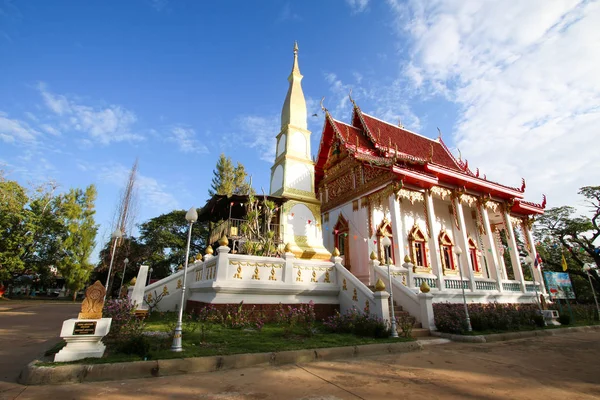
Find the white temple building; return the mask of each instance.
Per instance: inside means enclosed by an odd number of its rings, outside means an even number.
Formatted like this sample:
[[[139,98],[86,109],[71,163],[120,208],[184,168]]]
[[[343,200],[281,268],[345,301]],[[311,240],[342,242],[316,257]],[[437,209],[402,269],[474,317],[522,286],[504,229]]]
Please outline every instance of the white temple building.
[[[540,271],[521,264],[522,253],[527,251],[536,259],[531,228],[533,217],[544,212],[545,202],[535,204],[524,200],[525,180],[517,188],[490,181],[469,167],[467,162],[454,157],[441,138],[431,139],[364,113],[352,99],[353,113],[349,123],[338,121],[324,108],[325,118],[316,163],[312,161],[305,98],[302,90],[297,45],[295,45],[292,70],[288,78],[289,86],[281,114],[281,131],[274,134],[276,153],[270,176],[270,196],[277,199],[281,257],[252,256],[231,253],[231,240],[222,240],[214,255],[209,247],[204,259],[191,264],[188,273],[187,310],[207,304],[231,304],[241,302],[268,310],[279,304],[315,303],[321,316],[353,307],[389,319],[388,289],[375,292],[371,289],[378,279],[389,283],[383,237],[392,239],[389,254],[395,302],[414,317],[426,329],[434,329],[432,302],[462,302],[461,289],[465,288],[468,302],[530,303],[536,301],[536,293],[546,294]],[[145,288],[145,296],[164,295],[160,309],[174,309],[181,292],[183,270]],[[456,254],[456,247],[463,249],[461,255]],[[225,229],[217,233],[230,236]]]

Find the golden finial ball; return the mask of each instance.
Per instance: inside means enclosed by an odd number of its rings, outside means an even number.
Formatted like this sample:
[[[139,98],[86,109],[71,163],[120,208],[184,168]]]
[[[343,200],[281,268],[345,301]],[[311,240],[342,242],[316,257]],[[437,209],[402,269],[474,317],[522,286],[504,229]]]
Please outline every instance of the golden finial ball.
[[[382,278],[378,278],[378,279],[375,285],[375,290],[376,292],[383,291],[386,289],[385,283],[380,279]]]
[[[411,262],[411,260],[409,256],[407,254],[404,258],[404,262],[407,263]]]
[[[422,293],[426,293],[430,292],[431,288],[430,287],[425,280],[424,280],[420,286],[420,290]]]
[[[212,246],[209,245],[206,249],[206,254],[208,255],[212,255],[214,252]]]
[[[130,282],[130,285],[135,285],[137,280],[136,277],[133,277]]]
[[[183,265],[180,264],[177,269],[178,271],[183,269]]]
[[[334,248],[334,250],[332,254],[334,257],[338,257],[340,256],[340,252],[338,248],[336,248],[338,247]]]
[[[285,247],[284,248],[284,252],[287,253],[291,252],[291,247],[289,243],[286,243]]]
[[[219,242],[218,242],[220,246],[227,246],[229,242],[228,238],[224,235],[219,239]]]
[[[202,261],[202,257],[203,258],[201,254],[202,253],[198,253],[195,258],[196,261]]]
[[[370,255],[370,259],[372,260],[376,260],[377,258],[377,256],[375,252],[373,250]]]

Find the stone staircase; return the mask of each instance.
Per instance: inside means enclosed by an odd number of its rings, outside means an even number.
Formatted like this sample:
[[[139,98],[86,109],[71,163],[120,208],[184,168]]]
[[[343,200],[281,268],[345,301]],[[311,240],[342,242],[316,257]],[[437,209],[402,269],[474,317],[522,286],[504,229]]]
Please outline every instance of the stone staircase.
[[[395,316],[397,322],[403,317],[407,317],[411,319],[414,323],[411,335],[414,338],[429,337],[430,333],[429,329],[422,328],[422,324],[420,322],[416,322],[416,319],[412,316],[394,301],[393,307]],[[402,331],[398,322],[397,324],[397,330],[399,335],[401,335]],[[390,308],[390,319],[391,317],[391,304],[388,298],[388,305]],[[375,289],[373,285],[370,285],[369,288],[372,292]]]

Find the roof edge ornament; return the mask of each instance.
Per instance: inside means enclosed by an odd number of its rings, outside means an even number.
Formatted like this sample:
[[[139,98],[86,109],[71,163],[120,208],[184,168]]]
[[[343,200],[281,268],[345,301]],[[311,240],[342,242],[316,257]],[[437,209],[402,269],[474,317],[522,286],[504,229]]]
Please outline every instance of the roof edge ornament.
[[[547,199],[545,194],[542,194],[543,201],[542,201],[541,205],[544,210],[546,207]]]
[[[524,192],[526,187],[526,183],[524,178],[522,178],[522,180],[521,191]]]
[[[324,104],[325,96],[323,96],[320,102],[320,106],[322,110],[323,111],[327,113],[329,111],[325,108]]]
[[[352,97],[352,88],[349,89],[349,93],[348,95],[349,99],[354,106],[355,104],[355,103]]]
[[[437,126],[438,134],[438,139],[441,139],[442,137],[442,132],[440,128],[438,127]]]

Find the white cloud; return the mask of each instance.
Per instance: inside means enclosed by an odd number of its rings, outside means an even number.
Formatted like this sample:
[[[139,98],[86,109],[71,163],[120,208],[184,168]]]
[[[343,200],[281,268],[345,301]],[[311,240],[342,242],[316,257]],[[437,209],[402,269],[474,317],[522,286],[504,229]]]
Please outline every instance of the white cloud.
[[[369,3],[369,0],[346,0],[347,5],[350,7],[353,14],[360,13],[366,11]]]
[[[167,140],[177,143],[180,150],[185,153],[208,153],[208,148],[204,145],[200,143],[195,139],[196,135],[195,131],[191,128],[188,128],[180,126],[177,126],[170,129],[170,135]]]
[[[274,161],[275,157],[276,136],[280,131],[280,116],[276,115],[263,117],[263,116],[248,115],[248,116],[237,117],[236,124],[241,133],[235,137],[241,139],[244,145],[259,151],[260,159],[271,163]]]
[[[96,107],[80,104],[78,102],[63,95],[55,94],[48,91],[45,84],[40,83],[38,87],[46,105],[58,118],[59,124],[62,130],[73,130],[87,134],[92,141],[106,145],[112,142],[131,141],[139,141],[144,139],[141,135],[131,132],[132,125],[136,122],[137,118],[134,113],[118,105],[110,105],[106,107]],[[51,131],[60,132],[57,128],[51,127]]]
[[[600,3],[570,0],[516,1],[493,2],[450,0],[411,1],[407,4],[389,0],[389,4],[395,13],[397,29],[404,39],[408,36],[412,44],[410,64],[401,66],[405,76],[428,95],[442,95],[460,106],[459,117],[453,134],[455,143],[471,166],[485,170],[487,177],[517,187],[522,176],[527,179],[529,199],[540,202],[542,193],[547,193],[550,205],[577,204],[577,187],[595,184],[600,180],[600,159],[597,155],[596,145],[600,140],[600,74],[600,54],[597,50],[600,34],[597,23],[600,19]]]
[[[283,7],[280,12],[277,18],[276,22],[280,23],[286,21],[301,21],[302,19],[301,17],[292,10],[291,4],[288,1]]]
[[[16,143],[33,144],[37,142],[37,137],[41,134],[39,132],[29,126],[26,122],[16,119],[10,119],[7,113],[0,112],[0,141],[3,141],[7,143]]]
[[[154,178],[141,174],[138,170],[137,177],[137,189],[139,192],[139,198],[144,208],[150,208],[159,212],[165,212],[180,208],[179,204],[175,197],[169,192],[166,185],[162,184]],[[118,187],[124,187],[129,176],[130,169],[119,163],[109,163],[99,167],[98,176],[100,180]],[[78,168],[84,171],[91,169],[98,170],[98,166],[91,166],[81,160],[78,164]]]

